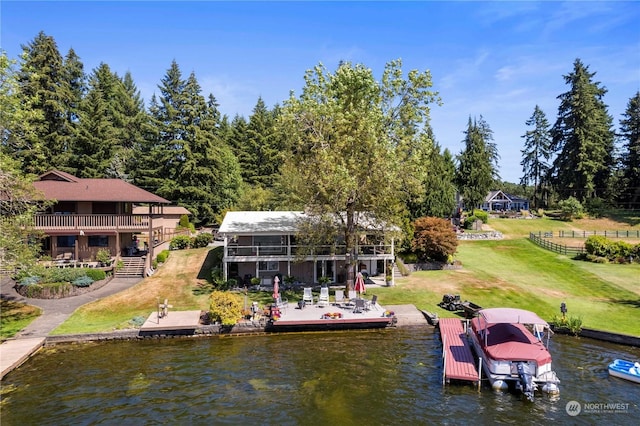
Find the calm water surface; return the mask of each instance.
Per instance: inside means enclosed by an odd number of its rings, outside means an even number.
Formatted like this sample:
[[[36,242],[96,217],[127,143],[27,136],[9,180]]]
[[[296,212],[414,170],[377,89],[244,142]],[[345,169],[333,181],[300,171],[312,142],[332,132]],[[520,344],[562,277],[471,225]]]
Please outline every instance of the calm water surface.
[[[531,404],[517,395],[494,392],[486,385],[479,394],[471,385],[442,386],[441,344],[438,335],[428,328],[364,332],[337,332],[201,339],[177,339],[56,346],[45,350],[3,379],[0,418],[2,426],[19,425],[183,424],[198,425],[218,424],[351,425],[478,424],[549,424],[637,424],[640,416],[640,385],[608,377],[606,365],[615,358],[640,359],[640,349],[555,335],[550,347],[561,382],[561,397],[554,399],[540,396]],[[574,417],[568,415],[564,407],[573,399],[583,405],[614,403],[629,404],[623,412],[583,412]]]

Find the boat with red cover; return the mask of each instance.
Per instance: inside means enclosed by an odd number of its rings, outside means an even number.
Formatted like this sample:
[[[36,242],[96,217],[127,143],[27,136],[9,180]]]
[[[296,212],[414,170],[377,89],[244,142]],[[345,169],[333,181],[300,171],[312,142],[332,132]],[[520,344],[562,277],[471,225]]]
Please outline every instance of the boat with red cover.
[[[480,309],[477,317],[471,321],[470,339],[477,356],[482,358],[483,371],[489,379],[493,388],[503,390],[514,389],[522,392],[529,400],[533,400],[534,392],[539,389],[550,394],[559,394],[559,381],[552,367],[552,359],[548,347],[551,331],[547,322],[538,317],[535,313],[521,309],[507,308]],[[546,334],[546,346],[544,340]]]

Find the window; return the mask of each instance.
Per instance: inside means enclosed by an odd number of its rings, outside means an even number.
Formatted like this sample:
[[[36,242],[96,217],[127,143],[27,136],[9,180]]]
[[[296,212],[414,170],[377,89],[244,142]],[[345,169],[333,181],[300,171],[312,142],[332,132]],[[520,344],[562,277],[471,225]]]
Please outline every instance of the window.
[[[58,236],[57,239],[57,246],[60,247],[73,247],[75,246],[76,236],[72,235],[70,236]]]
[[[277,261],[260,261],[258,267],[259,271],[278,271],[279,269],[279,262]]]
[[[89,247],[108,247],[109,245],[109,237],[105,235],[95,235],[93,236],[89,236],[88,239],[88,243]]]

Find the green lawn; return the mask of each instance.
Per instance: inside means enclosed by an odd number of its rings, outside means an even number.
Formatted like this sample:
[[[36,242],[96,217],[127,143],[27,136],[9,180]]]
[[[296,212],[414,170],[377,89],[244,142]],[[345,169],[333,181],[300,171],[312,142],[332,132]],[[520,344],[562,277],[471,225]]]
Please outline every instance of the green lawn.
[[[525,239],[465,242],[460,245],[457,257],[463,264],[463,269],[456,271],[420,271],[398,281],[395,289],[379,289],[383,304],[413,303],[420,308],[446,316],[455,315],[436,306],[444,293],[454,293],[483,307],[516,307],[534,311],[548,320],[560,314],[559,307],[563,301],[567,304],[569,316],[580,317],[586,327],[636,335],[640,335],[640,265],[595,264],[574,260],[542,249]]]
[[[13,336],[28,325],[41,314],[41,309],[33,306],[18,302],[7,300],[0,300],[0,341],[3,341]]]

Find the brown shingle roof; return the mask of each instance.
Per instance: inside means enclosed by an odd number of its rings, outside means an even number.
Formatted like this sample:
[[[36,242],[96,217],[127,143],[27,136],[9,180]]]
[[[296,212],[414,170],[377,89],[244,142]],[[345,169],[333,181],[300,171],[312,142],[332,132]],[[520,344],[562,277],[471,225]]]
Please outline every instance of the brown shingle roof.
[[[58,201],[85,201],[108,202],[170,203],[170,201],[158,196],[120,179],[89,179],[79,178],[64,172],[53,170],[40,176],[38,181],[34,182],[34,187],[43,192],[46,199],[54,199]]]

